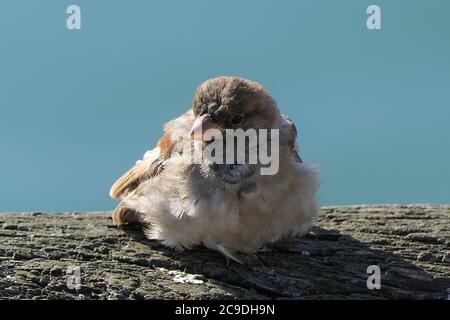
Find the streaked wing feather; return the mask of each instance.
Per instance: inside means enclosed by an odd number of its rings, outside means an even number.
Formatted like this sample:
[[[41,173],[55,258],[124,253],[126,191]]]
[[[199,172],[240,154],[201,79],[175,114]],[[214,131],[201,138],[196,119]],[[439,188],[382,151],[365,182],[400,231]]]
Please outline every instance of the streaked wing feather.
[[[164,164],[166,160],[170,158],[173,152],[179,152],[181,149],[180,137],[187,137],[194,118],[192,111],[190,110],[181,116],[167,123],[164,128],[165,133],[162,138],[158,141],[157,147],[146,152],[143,159],[138,161],[135,165],[121,176],[112,186],[110,192],[110,197],[115,198],[124,199],[132,194],[136,195],[142,183],[157,175],[164,170]],[[113,221],[117,224],[122,224],[126,222],[139,222],[139,212],[125,206],[123,200],[117,207],[113,214]]]
[[[145,181],[154,176],[158,174],[163,168],[163,164],[164,158],[163,158],[159,147],[158,147],[146,153],[146,159],[139,161],[116,181],[111,188],[110,193],[111,198],[122,198],[137,188],[141,182]]]

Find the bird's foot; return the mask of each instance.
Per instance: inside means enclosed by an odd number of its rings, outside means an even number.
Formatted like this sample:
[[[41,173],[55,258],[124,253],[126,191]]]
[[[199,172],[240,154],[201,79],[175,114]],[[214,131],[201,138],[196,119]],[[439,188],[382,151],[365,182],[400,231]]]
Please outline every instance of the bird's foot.
[[[241,260],[243,263],[244,264],[248,266],[266,266],[266,263],[262,257],[256,253],[251,253],[243,255],[242,254]]]
[[[227,266],[231,265],[230,264],[230,260],[232,260],[242,265],[251,266],[266,266],[266,264],[263,258],[259,255],[257,253],[239,254],[235,251],[221,244],[217,244],[216,246],[218,251],[222,253],[225,257],[227,262]]]
[[[216,249],[226,257],[227,261],[227,266],[229,266],[230,259],[242,265],[243,263],[239,257],[238,258],[235,250],[230,249],[224,245],[220,244],[216,244]]]

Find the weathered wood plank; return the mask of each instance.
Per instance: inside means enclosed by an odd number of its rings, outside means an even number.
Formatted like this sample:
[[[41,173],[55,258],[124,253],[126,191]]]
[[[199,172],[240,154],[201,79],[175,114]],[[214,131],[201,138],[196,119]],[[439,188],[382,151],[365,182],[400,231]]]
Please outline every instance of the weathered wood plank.
[[[158,242],[145,239],[139,230],[129,227],[120,229],[111,225],[110,213],[41,214],[0,214],[0,299],[214,299],[218,298],[231,299],[249,298],[254,299],[280,298],[295,299],[448,299],[450,283],[450,206],[411,205],[407,206],[365,206],[323,207],[316,227],[304,238],[289,239],[269,246],[267,250],[247,259],[248,263],[243,266],[233,263],[227,265],[224,257],[217,253],[201,248],[185,252],[175,252],[161,246]],[[382,270],[381,290],[369,290],[366,285],[368,265],[378,265]],[[70,286],[74,281],[72,267],[79,267],[81,286],[77,289]]]

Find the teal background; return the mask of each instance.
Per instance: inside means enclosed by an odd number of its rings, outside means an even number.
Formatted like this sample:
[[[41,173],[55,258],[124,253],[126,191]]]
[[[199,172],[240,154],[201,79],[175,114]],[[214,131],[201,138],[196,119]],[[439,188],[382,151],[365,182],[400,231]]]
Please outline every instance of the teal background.
[[[247,1],[229,0],[155,1],[57,0],[49,1],[0,0],[0,211],[55,211],[112,209],[115,203],[107,197],[110,186],[118,176],[153,146],[161,134],[163,123],[180,114],[189,107],[196,86],[207,79],[221,74],[242,76],[263,83],[277,100],[282,111],[295,121],[299,130],[300,150],[303,158],[320,165],[323,177],[319,200],[324,204],[397,203],[450,203],[450,1],[374,0]],[[369,31],[366,27],[366,9],[369,4],[378,4],[382,11],[382,30]],[[82,30],[69,31],[66,27],[66,7],[71,4],[80,5],[82,13]]]

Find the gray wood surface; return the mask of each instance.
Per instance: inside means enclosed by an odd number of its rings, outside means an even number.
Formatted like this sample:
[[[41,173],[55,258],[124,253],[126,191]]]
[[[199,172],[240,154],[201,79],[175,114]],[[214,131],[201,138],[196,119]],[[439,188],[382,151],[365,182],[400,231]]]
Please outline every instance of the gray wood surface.
[[[314,229],[305,237],[289,239],[271,245],[264,251],[252,256],[245,256],[246,264],[242,266],[232,261],[228,266],[225,258],[219,254],[201,247],[186,252],[176,252],[163,247],[156,241],[145,239],[140,230],[133,226],[118,228],[112,225],[110,213],[28,214],[0,214],[0,299],[253,299],[448,299],[450,292],[450,206],[399,206],[360,206],[324,207]],[[381,290],[368,290],[366,283],[368,265],[378,265],[381,271]]]

